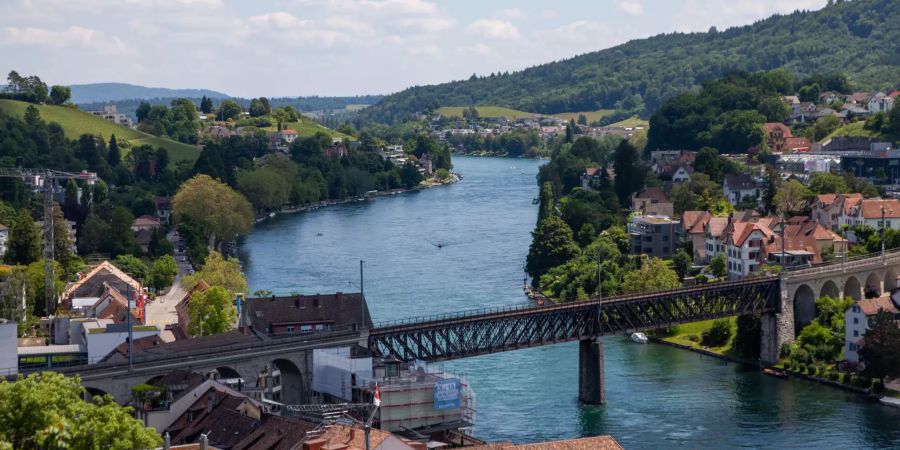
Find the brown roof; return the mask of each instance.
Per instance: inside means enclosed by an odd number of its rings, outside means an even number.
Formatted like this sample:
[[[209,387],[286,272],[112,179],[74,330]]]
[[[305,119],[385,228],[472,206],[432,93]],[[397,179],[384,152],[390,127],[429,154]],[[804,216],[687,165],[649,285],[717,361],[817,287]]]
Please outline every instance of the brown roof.
[[[687,233],[703,233],[704,227],[712,217],[712,214],[707,211],[685,211],[682,215],[682,228]]]
[[[582,438],[556,441],[526,444],[497,443],[470,447],[466,448],[470,450],[620,450],[624,448],[610,436],[595,436]]]
[[[197,442],[201,434],[207,434],[210,444],[220,447],[231,448],[251,434],[260,422],[256,418],[240,413],[239,408],[248,398],[211,389],[202,395],[177,419],[166,430],[170,435],[172,444],[187,444]]]
[[[885,295],[877,298],[859,300],[857,303],[864,314],[871,316],[876,314],[880,311],[883,310],[890,313],[897,314],[899,311],[889,295]]]
[[[648,187],[643,190],[639,193],[634,196],[635,199],[650,199],[654,203],[664,203],[669,202],[665,194],[661,188],[657,187]]]
[[[837,198],[837,194],[820,194],[818,195],[817,196],[817,200],[822,204],[825,206],[831,205],[835,200]]]
[[[232,450],[290,450],[307,438],[307,432],[314,430],[317,425],[297,418],[266,415],[257,428],[247,435],[242,440],[232,447]],[[358,434],[363,434],[361,429]]]
[[[900,200],[896,199],[867,199],[862,202],[862,214],[865,219],[880,219],[882,216],[882,207],[884,211],[884,217],[891,219],[900,218]]]
[[[160,220],[156,216],[148,215],[142,215],[134,220],[133,225],[152,226],[160,226]]]
[[[728,225],[728,217],[711,217],[707,224],[708,234],[715,237],[721,237],[723,233]]]
[[[787,137],[785,140],[785,146],[788,148],[793,150],[798,149],[805,149],[809,150],[811,147],[811,143],[807,138],[803,137]]]
[[[742,246],[745,241],[749,238],[754,231],[758,231],[762,233],[764,239],[773,235],[773,233],[766,226],[751,222],[737,222],[732,224],[732,231],[731,233],[733,244],[737,246]]]
[[[116,267],[108,261],[104,261],[92,269],[79,280],[67,287],[63,297],[70,300],[75,297],[98,297],[102,295],[105,289],[104,285],[109,285],[114,287],[120,291],[126,291],[126,285],[130,285],[134,291],[140,291],[140,283]]]
[[[783,137],[788,137],[786,138],[792,137],[792,133],[789,127],[782,123],[774,122],[776,123],[765,123],[764,126],[765,132],[767,135],[770,134],[777,129],[780,129],[783,133]]]
[[[362,449],[366,448],[365,443],[364,431],[359,427],[336,424],[325,431],[319,438],[330,444],[342,444],[352,448],[358,448]],[[391,436],[390,432],[384,431],[373,427],[370,430],[370,442],[371,448],[378,448],[387,438]]]
[[[347,329],[359,323],[362,314],[366,325],[370,327],[372,323],[366,303],[359,293],[338,293],[332,294],[303,295],[284,297],[275,297],[247,298],[246,303],[246,316],[254,329],[269,334],[271,325],[277,324],[332,323],[336,329]]]
[[[594,176],[596,174],[600,171],[600,168],[596,167],[589,167],[585,169],[585,174],[590,177],[590,176]]]
[[[105,308],[100,311],[94,311],[96,317],[100,319],[111,319],[117,323],[121,323],[127,321],[126,311],[128,307],[128,299],[116,289],[112,287],[107,287],[103,295],[98,298],[94,305],[95,307],[106,299],[110,300]],[[135,320],[139,320],[140,316],[140,310],[136,307],[131,309],[131,315]]]

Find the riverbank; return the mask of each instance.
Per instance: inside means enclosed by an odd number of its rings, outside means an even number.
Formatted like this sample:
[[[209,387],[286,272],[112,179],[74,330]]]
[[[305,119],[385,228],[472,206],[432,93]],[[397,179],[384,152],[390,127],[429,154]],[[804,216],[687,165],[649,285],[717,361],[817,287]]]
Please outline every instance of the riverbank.
[[[456,156],[481,157],[492,157],[501,158],[522,159],[549,160],[549,157],[542,155],[534,155],[528,156],[526,155],[510,156],[508,152],[479,151],[474,151],[472,152],[451,152],[451,155]]]
[[[420,191],[425,189],[457,183],[463,179],[463,175],[459,173],[451,172],[449,178],[443,181],[432,178],[424,181],[418,185],[411,188],[404,188],[382,191],[373,191],[360,197],[350,197],[343,199],[325,200],[318,202],[296,206],[284,207],[277,211],[273,211],[256,217],[255,222],[257,224],[282,214],[291,214],[312,211],[331,206],[366,201],[373,198],[384,197],[406,193]]]

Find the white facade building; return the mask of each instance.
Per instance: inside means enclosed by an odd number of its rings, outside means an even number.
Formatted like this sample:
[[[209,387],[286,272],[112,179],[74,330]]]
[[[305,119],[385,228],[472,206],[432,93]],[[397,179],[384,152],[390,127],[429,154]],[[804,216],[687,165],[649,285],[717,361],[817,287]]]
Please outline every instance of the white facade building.
[[[845,311],[845,336],[844,355],[846,360],[852,362],[859,362],[859,349],[864,343],[864,337],[869,325],[869,319],[882,310],[895,315],[896,319],[900,314],[895,302],[900,301],[900,291],[891,294],[882,296],[877,298],[860,300],[854,303],[850,308]]]

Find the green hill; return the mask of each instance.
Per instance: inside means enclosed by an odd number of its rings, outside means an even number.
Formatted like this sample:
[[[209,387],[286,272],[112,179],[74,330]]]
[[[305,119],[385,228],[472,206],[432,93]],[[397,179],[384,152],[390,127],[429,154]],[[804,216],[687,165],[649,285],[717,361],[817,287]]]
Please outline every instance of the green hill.
[[[756,71],[784,68],[800,77],[816,73],[845,72],[859,88],[868,89],[896,82],[900,74],[900,0],[855,0],[837,2],[819,11],[800,11],[787,15],[777,15],[750,25],[703,33],[673,33],[632,41],[612,48],[530,68],[517,72],[478,77],[436,85],[414,87],[386,97],[361,113],[364,119],[387,123],[408,120],[414,113],[455,105],[492,105],[547,114],[605,109],[640,112],[645,116],[659,107],[665,99],[694,88],[703,81],[718,78],[732,70]]]
[[[85,112],[61,106],[35,105],[39,110],[42,118],[46,121],[59,123],[65,131],[68,138],[75,139],[85,133],[103,136],[108,139],[114,133],[119,142],[127,141],[131,146],[146,144],[167,149],[170,157],[173,161],[195,160],[199,154],[199,150],[195,146],[152,135],[118,125]],[[10,100],[0,99],[0,110],[8,114],[22,116],[30,104],[25,102]]]
[[[479,117],[504,117],[511,120],[515,120],[521,118],[527,118],[532,117],[534,113],[501,107],[487,106],[476,106],[475,108],[479,115]],[[462,113],[468,107],[454,107],[452,106],[439,108],[436,112],[445,117],[462,117]]]
[[[339,138],[343,139],[356,140],[355,138],[335,130],[325,127],[306,117],[301,116],[297,122],[289,122],[284,124],[285,128],[297,131],[299,137],[306,137],[315,135],[318,132],[323,132],[334,138]],[[277,128],[274,126],[269,128],[270,131],[274,131]]]

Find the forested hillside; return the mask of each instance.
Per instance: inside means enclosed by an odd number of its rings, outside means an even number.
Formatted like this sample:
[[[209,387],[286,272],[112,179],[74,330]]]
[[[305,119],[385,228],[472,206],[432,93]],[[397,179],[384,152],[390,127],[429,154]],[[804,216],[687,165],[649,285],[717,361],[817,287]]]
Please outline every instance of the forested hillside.
[[[673,33],[632,41],[616,47],[530,68],[519,72],[487,75],[438,85],[413,87],[385,98],[378,104],[364,111],[364,118],[378,122],[391,123],[406,120],[412,113],[434,110],[443,106],[490,105],[548,114],[609,108],[638,112],[647,116],[658,108],[664,100],[734,70],[754,71],[784,68],[801,77],[819,73],[844,72],[858,89],[876,89],[884,82],[900,78],[900,0],[835,1],[822,10],[774,16],[750,25],[719,31],[712,29],[705,33]]]

